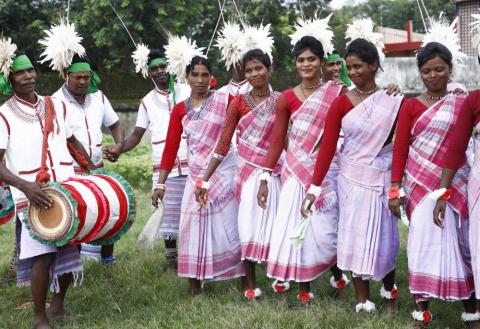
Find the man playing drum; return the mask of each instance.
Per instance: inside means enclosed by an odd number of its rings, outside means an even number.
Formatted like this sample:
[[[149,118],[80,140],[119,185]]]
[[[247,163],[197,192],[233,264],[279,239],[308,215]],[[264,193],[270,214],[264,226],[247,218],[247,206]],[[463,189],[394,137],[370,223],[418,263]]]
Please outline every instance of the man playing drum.
[[[11,96],[0,108],[0,180],[10,185],[18,216],[23,219],[22,211],[30,203],[36,207],[45,209],[51,207],[51,201],[42,190],[41,181],[61,181],[74,175],[72,158],[67,148],[67,141],[86,156],[86,152],[81,144],[73,135],[65,123],[66,105],[57,100],[35,94],[36,80],[36,73],[30,59],[25,55],[15,54],[16,46],[4,38],[0,43],[0,49],[10,49],[10,54],[4,58],[0,58],[1,71],[0,76],[0,93]],[[54,292],[49,312],[52,317],[64,317],[68,314],[64,307],[64,300],[68,287],[72,282],[75,286],[84,271],[76,245],[57,248],[41,244],[30,236],[25,226],[18,221],[17,228],[21,230],[20,237],[20,252],[17,273],[17,284],[22,286],[31,285],[34,308],[33,328],[51,328],[46,315],[45,305],[50,278],[51,282],[50,288]],[[46,144],[42,142],[44,130],[48,132],[51,128]],[[93,168],[91,161],[88,165]]]
[[[69,105],[66,117],[66,122],[71,128],[73,133],[79,140],[82,144],[87,152],[89,157],[96,167],[103,167],[102,154],[101,150],[103,137],[102,126],[108,127],[116,143],[121,143],[123,139],[123,135],[118,116],[113,109],[108,99],[98,88],[100,80],[91,62],[85,57],[75,55],[72,59],[72,64],[64,69],[65,82],[62,87],[53,94],[53,96]],[[101,257],[102,264],[107,265],[113,263],[116,259],[113,255],[113,244],[102,246],[100,252],[100,247],[82,244],[82,252],[85,256],[97,259]],[[77,162],[74,162],[75,173],[83,175],[86,174],[86,170],[82,169]],[[109,159],[111,162],[116,160]]]

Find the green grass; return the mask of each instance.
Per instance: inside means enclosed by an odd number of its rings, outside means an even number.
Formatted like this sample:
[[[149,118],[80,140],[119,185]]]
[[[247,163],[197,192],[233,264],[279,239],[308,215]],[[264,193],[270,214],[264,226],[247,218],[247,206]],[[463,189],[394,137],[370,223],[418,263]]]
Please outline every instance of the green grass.
[[[56,328],[202,328],[206,329],[227,328],[263,328],[267,329],[282,328],[412,328],[410,313],[413,307],[412,299],[407,290],[405,245],[406,231],[402,226],[402,245],[399,261],[397,284],[400,290],[400,313],[394,317],[385,313],[378,292],[380,283],[372,283],[372,299],[380,308],[378,314],[359,318],[355,315],[353,286],[349,286],[346,301],[342,304],[333,299],[333,290],[327,282],[331,274],[327,273],[314,282],[313,287],[316,297],[309,309],[298,309],[295,297],[298,288],[294,283],[286,301],[278,299],[271,293],[270,280],[266,279],[264,269],[259,267],[257,273],[259,286],[265,294],[260,300],[250,303],[241,298],[240,280],[206,284],[204,296],[192,299],[188,294],[188,280],[178,278],[174,272],[167,271],[161,242],[154,251],[144,251],[137,246],[136,239],[150,213],[149,201],[150,192],[145,189],[138,191],[139,209],[137,220],[132,229],[117,243],[115,253],[119,262],[114,267],[105,267],[90,261],[85,262],[85,278],[81,287],[70,290],[66,302],[67,307],[79,316],[76,320],[63,323],[54,323]],[[16,310],[16,304],[31,300],[30,289],[0,286],[0,328],[30,328],[32,310]],[[432,304],[433,320],[432,328],[464,328],[460,318],[462,307],[460,303],[448,303],[436,301]],[[10,223],[0,227],[0,273],[4,274],[11,255],[14,236],[14,225]]]

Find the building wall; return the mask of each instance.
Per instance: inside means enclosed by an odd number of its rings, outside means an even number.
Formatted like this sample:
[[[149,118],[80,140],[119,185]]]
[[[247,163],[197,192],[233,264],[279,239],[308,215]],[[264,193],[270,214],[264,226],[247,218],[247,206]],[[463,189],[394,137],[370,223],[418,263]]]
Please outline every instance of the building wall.
[[[457,1],[456,5],[457,7],[457,14],[460,18],[460,29],[461,47],[463,52],[470,56],[475,56],[476,52],[472,45],[471,40],[471,24],[474,20],[471,14],[480,14],[480,0],[476,0],[470,1]]]

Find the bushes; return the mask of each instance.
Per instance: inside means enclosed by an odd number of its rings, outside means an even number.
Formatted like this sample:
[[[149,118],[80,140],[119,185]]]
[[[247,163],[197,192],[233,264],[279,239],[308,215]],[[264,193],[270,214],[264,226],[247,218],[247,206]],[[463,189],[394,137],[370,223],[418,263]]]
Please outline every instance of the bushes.
[[[140,143],[136,148],[120,156],[119,160],[115,163],[105,161],[106,168],[113,170],[122,176],[136,189],[150,189],[151,185],[152,168],[151,155],[151,145],[144,143]],[[114,144],[113,138],[109,135],[104,135],[104,144],[109,145]]]
[[[139,100],[153,88],[153,84],[150,79],[144,79],[140,76],[126,73],[105,73],[101,75],[102,82],[100,88],[108,97],[112,103],[128,103],[132,102],[137,104]],[[37,90],[40,95],[50,95],[60,88],[63,83],[63,81],[56,72],[44,72],[38,71]],[[299,80],[296,73],[285,71],[275,71],[273,74],[272,85],[275,90],[282,91],[297,84]],[[231,77],[228,72],[217,70],[214,73],[218,81],[218,87],[225,85]],[[0,95],[0,105],[9,97]]]

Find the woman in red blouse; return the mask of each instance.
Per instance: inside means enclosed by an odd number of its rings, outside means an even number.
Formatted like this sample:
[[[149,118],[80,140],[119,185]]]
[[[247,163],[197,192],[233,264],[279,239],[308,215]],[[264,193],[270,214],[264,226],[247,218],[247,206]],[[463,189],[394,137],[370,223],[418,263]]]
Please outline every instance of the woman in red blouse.
[[[394,283],[395,279],[396,256],[399,248],[399,238],[396,220],[390,213],[385,204],[384,196],[387,189],[386,180],[390,170],[392,149],[391,143],[394,127],[402,97],[390,95],[377,87],[375,76],[380,63],[378,50],[372,43],[364,39],[354,39],[347,48],[345,57],[349,77],[355,85],[354,89],[336,98],[331,105],[326,118],[325,128],[318,152],[311,185],[301,207],[302,216],[306,217],[310,216],[309,207],[323,194],[327,187],[324,183],[334,158],[339,158],[339,172],[337,182],[339,211],[337,253],[337,264],[340,269],[352,272],[356,295],[356,312],[375,312],[375,304],[370,301],[369,280],[382,281],[381,295],[390,311],[396,311],[398,292]],[[344,142],[338,155],[337,151],[337,142],[342,128],[344,135]]]
[[[231,151],[227,154],[209,182],[202,181],[209,159],[214,153],[214,148],[218,141],[224,124],[229,99],[225,93],[209,90],[211,75],[211,66],[208,59],[196,55],[186,69],[188,82],[191,88],[191,96],[173,108],[168,129],[165,148],[162,158],[158,183],[155,187],[151,203],[157,207],[159,199],[163,200],[166,188],[165,183],[169,173],[174,165],[183,131],[187,139],[189,173],[183,197],[179,233],[178,275],[189,279],[192,296],[201,293],[201,281],[225,280],[245,275],[242,265],[237,223],[238,205],[234,195],[235,156]],[[196,187],[207,188],[209,197],[198,203],[195,196]]]
[[[443,300],[463,300],[466,313],[461,317],[465,320],[470,319],[469,313],[475,313],[475,299],[468,238],[467,181],[468,167],[465,154],[455,154],[455,161],[460,169],[453,179],[453,183],[446,191],[439,190],[441,171],[448,147],[452,140],[452,131],[458,124],[457,118],[465,97],[447,93],[447,86],[452,70],[452,53],[443,45],[436,42],[430,42],[421,49],[417,56],[417,60],[421,78],[426,88],[425,92],[418,96],[405,101],[400,110],[394,146],[391,181],[392,187],[388,195],[390,208],[397,217],[402,217],[402,204],[405,200],[406,214],[410,220],[407,250],[409,275],[409,288],[415,299],[416,310],[412,314],[416,326],[421,326],[430,322],[432,317],[428,309],[430,299],[435,298]],[[443,209],[442,216],[435,218],[435,223],[431,220],[436,198],[449,201],[447,209]],[[461,126],[470,135],[473,125],[467,127]],[[469,327],[475,324],[469,320]]]
[[[258,49],[247,51],[243,58],[242,63],[246,79],[253,89],[246,94],[237,96],[233,100],[228,108],[226,122],[221,136],[209,165],[203,176],[203,181],[208,182],[230,149],[231,141],[236,129],[237,131],[237,170],[235,183],[236,195],[239,202],[238,226],[242,251],[242,259],[245,265],[246,277],[244,294],[247,299],[251,300],[261,295],[261,290],[256,286],[255,271],[255,264],[265,262],[269,251],[271,231],[277,208],[280,185],[280,165],[277,165],[276,175],[271,179],[269,175],[264,178],[271,180],[269,184],[273,190],[268,201],[270,206],[264,210],[257,205],[256,196],[261,177],[259,177],[263,167],[263,162],[271,145],[271,136],[275,115],[275,108],[279,93],[270,91],[269,82],[271,74],[271,61],[269,55]],[[206,191],[198,186],[196,191],[197,201],[204,202]]]
[[[298,209],[305,193],[305,187],[310,179],[316,155],[316,142],[321,138],[325,123],[324,118],[332,101],[343,89],[342,85],[330,82],[321,83],[321,66],[325,56],[322,43],[312,36],[304,36],[296,44],[293,51],[295,57],[297,70],[302,79],[301,83],[295,87],[284,91],[277,102],[276,119],[273,131],[273,140],[263,166],[267,175],[273,172],[285,146],[289,123],[292,122],[289,136],[288,149],[281,174],[283,184],[280,196],[280,201],[272,236],[267,271],[268,276],[275,279],[273,286],[275,292],[284,292],[288,287],[288,280],[299,282],[300,288],[298,299],[305,303],[310,301],[314,294],[310,290],[310,282],[330,268],[333,274],[330,282],[341,298],[348,280],[336,266],[336,238],[338,211],[335,186],[336,174],[334,168],[330,174],[332,187],[313,216],[315,224],[309,225],[306,237],[301,247],[293,246],[290,239],[301,220]],[[271,206],[269,202],[270,194],[277,193],[265,180],[261,182],[257,197],[259,206],[266,209]]]

